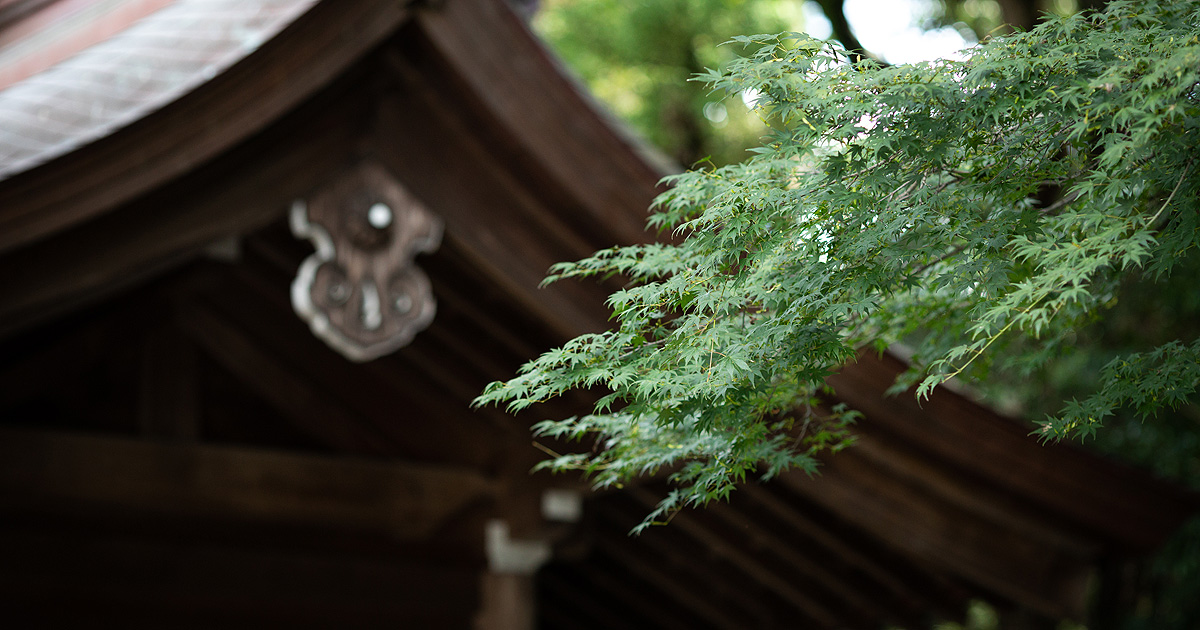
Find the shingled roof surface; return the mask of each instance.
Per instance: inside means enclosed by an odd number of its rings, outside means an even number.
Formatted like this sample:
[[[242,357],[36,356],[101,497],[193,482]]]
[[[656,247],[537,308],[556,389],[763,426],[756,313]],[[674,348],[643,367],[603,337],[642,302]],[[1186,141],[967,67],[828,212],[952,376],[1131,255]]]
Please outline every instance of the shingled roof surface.
[[[314,0],[179,0],[148,14],[121,31],[78,52],[56,64],[0,90],[0,179],[50,160],[139,119],[213,77],[251,53],[314,4]],[[6,43],[0,51],[0,78],[6,69],[16,71],[52,41],[67,46],[70,38],[89,39],[88,26],[127,3],[108,2],[62,17],[44,29]]]

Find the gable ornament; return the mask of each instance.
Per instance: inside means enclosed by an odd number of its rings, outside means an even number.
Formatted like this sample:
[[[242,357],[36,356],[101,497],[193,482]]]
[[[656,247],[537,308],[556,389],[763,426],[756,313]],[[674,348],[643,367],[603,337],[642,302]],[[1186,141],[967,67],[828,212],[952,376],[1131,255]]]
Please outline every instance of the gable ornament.
[[[290,227],[296,237],[310,240],[317,251],[302,262],[290,291],[295,312],[307,322],[315,335],[348,359],[361,363],[388,354],[410,343],[414,336],[432,322],[437,307],[427,275],[414,262],[418,253],[434,253],[441,241],[443,222],[385,170],[374,163],[363,162],[315,191],[308,199],[296,199],[290,211]]]

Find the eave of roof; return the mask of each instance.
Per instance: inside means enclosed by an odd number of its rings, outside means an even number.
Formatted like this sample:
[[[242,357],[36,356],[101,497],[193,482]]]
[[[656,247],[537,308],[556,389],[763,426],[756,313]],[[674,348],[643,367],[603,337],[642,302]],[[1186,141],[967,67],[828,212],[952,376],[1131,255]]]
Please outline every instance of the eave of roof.
[[[196,0],[179,0],[177,12],[161,11],[151,16],[164,22],[130,40],[140,23],[114,39],[109,53],[137,58],[130,73],[117,69],[107,55],[92,59],[94,48],[0,93],[0,116],[5,134],[0,141],[0,251],[37,241],[61,229],[100,215],[196,167],[265,127],[324,86],[390,34],[410,15],[406,3],[392,0],[345,0],[334,3],[308,0],[216,0],[206,5],[226,8],[238,18],[201,37],[182,33],[203,20]],[[265,11],[260,17],[248,9],[255,6]],[[222,44],[206,44],[210,36]]]

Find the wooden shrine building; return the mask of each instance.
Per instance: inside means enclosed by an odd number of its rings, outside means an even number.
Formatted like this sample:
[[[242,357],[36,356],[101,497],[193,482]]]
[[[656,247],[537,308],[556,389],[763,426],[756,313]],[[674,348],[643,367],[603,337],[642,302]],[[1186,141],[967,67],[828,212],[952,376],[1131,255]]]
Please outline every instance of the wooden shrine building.
[[[958,617],[973,597],[1029,618],[1085,617],[1107,570],[1158,546],[1197,507],[1193,497],[1128,469],[1063,446],[1041,447],[1019,426],[947,390],[923,404],[882,395],[900,362],[866,358],[833,379],[840,397],[865,412],[857,446],[831,459],[818,480],[790,474],[634,539],[625,535],[663,492],[654,484],[598,495],[575,480],[528,473],[542,454],[530,444],[528,422],[577,410],[579,401],[558,401],[525,420],[468,405],[480,390],[546,348],[607,325],[605,287],[564,283],[537,288],[550,264],[646,238],[642,222],[663,170],[597,112],[501,0],[0,0],[0,616],[6,627],[241,628],[876,628]]]

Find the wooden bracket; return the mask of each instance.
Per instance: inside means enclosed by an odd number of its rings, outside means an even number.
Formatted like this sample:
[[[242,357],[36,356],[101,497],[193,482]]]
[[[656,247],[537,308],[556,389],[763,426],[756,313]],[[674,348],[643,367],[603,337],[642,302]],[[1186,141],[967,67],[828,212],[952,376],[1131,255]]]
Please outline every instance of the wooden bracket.
[[[303,262],[292,285],[292,302],[297,314],[309,324],[314,334],[348,359],[359,362],[374,359],[403,347],[432,322],[437,307],[427,275],[413,264],[416,254],[436,251],[442,235],[442,223],[393,177],[375,163],[363,162],[316,191],[307,202],[299,199],[293,204],[290,217],[292,232],[299,238],[310,239],[317,251]]]

